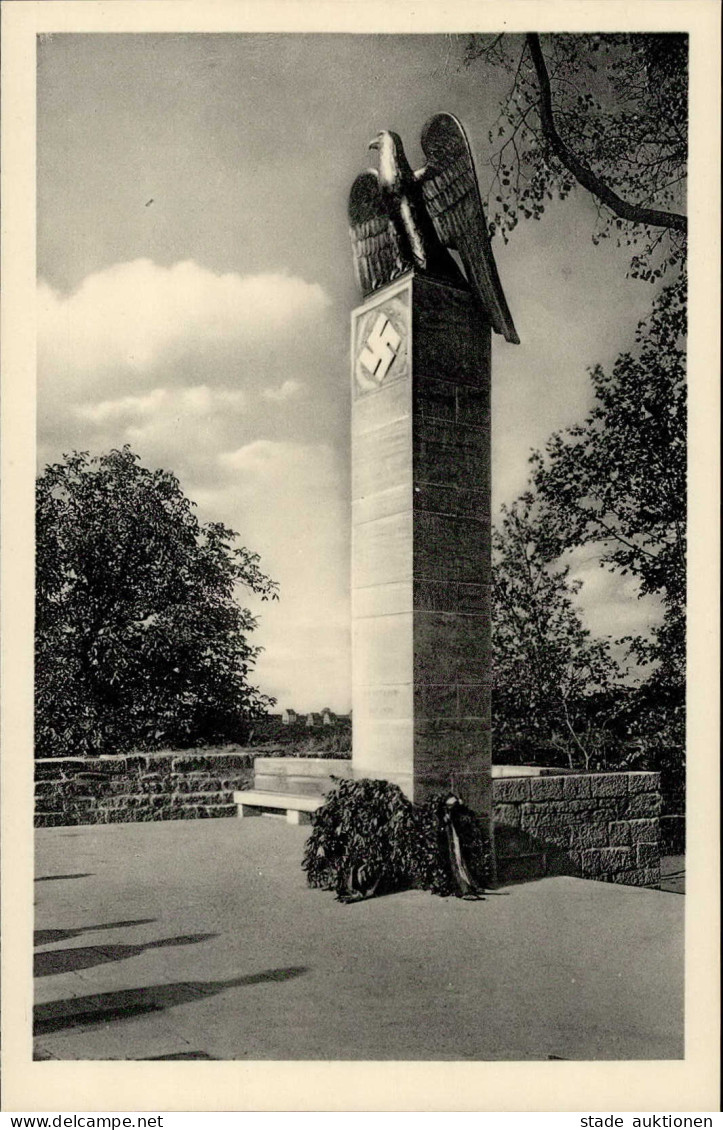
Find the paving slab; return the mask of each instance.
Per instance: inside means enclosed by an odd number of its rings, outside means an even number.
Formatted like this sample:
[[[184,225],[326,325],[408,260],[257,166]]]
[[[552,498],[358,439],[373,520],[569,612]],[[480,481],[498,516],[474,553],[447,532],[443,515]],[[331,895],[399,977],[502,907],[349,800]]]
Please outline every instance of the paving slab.
[[[685,855],[678,855],[674,856],[662,856],[661,861],[661,881],[659,885],[660,889],[672,893],[685,894],[686,868]]]
[[[38,829],[36,841],[36,1058],[68,1060],[152,1059],[413,1060],[677,1059],[683,1056],[683,899],[676,894],[562,877],[509,886],[478,902],[439,898],[423,892],[406,892],[350,905],[338,904],[332,894],[308,889],[300,862],[308,830],[272,818],[186,821]]]

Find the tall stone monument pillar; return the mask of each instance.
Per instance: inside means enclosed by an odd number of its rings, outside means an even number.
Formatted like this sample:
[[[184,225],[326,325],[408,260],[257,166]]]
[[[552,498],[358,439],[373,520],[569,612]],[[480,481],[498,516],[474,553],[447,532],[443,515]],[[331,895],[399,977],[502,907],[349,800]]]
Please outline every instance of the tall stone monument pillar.
[[[480,815],[490,814],[491,773],[490,704],[491,603],[490,598],[490,349],[492,329],[510,342],[518,341],[494,262],[469,143],[459,120],[442,112],[427,121],[420,140],[428,163],[413,173],[397,134],[383,130],[369,145],[379,153],[379,168],[360,173],[352,186],[348,207],[356,276],[365,300],[352,314],[352,682],[354,776],[385,778],[400,785],[415,802],[435,792],[452,792]]]
[[[415,801],[425,800],[432,792],[451,791],[479,813],[490,812],[490,323],[468,289],[412,271],[373,294],[352,315],[352,611],[353,763],[354,776],[379,777],[395,782]]]

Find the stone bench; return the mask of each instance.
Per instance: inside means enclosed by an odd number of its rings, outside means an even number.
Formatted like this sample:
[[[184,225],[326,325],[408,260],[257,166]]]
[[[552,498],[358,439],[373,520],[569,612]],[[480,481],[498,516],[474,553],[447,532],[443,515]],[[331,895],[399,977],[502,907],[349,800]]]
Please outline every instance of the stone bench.
[[[239,818],[266,815],[285,815],[287,822],[291,824],[306,824],[311,822],[311,814],[324,803],[324,796],[296,795],[290,793],[268,792],[254,789],[234,792],[233,796]]]

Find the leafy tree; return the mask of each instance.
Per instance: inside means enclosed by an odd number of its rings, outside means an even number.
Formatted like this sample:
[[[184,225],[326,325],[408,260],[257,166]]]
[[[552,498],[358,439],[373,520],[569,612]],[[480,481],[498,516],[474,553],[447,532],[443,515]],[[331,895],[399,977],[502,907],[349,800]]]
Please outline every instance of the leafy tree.
[[[656,284],[649,316],[638,326],[635,348],[620,355],[609,374],[597,367],[591,371],[595,406],[583,424],[552,437],[544,454],[535,454],[533,483],[538,493],[547,560],[580,544],[596,544],[603,565],[638,579],[641,593],[657,593],[664,602],[665,621],[653,634],[628,639],[633,657],[652,668],[646,681],[624,701],[627,735],[637,737],[642,760],[681,775],[684,736],[685,596],[685,442],[686,438],[685,331],[686,192],[688,125],[688,40],[685,34],[665,33],[472,36],[468,45],[467,64],[503,67],[511,80],[490,140],[494,175],[489,198],[490,229],[507,239],[521,218],[540,219],[550,201],[581,189],[592,195],[598,212],[592,242],[611,236],[630,249],[628,275]]]
[[[668,271],[667,284],[655,292],[649,317],[638,325],[635,350],[621,353],[609,375],[598,366],[591,373],[596,407],[582,425],[550,439],[545,458],[535,455],[535,484],[547,506],[544,526],[557,532],[557,551],[596,540],[606,547],[602,563],[640,577],[642,593],[663,592],[673,619],[681,608],[685,583],[685,344],[686,324],[685,239],[688,224],[683,213],[687,163],[688,36],[670,33],[471,36],[467,62],[503,66],[513,78],[501,108],[492,159],[498,191],[493,223],[506,238],[521,216],[539,218],[553,195],[563,198],[578,184],[598,200],[600,225],[595,239],[616,232],[619,240],[643,248],[632,255],[631,274],[652,280]]]
[[[686,512],[686,465],[685,286],[682,278],[663,288],[653,304],[651,316],[638,325],[635,350],[621,354],[608,374],[599,365],[590,372],[595,396],[593,408],[583,423],[551,437],[544,453],[533,454],[533,479],[544,508],[544,521],[551,554],[557,555],[570,547],[594,543],[599,551],[601,564],[620,574],[637,577],[641,594],[658,594],[665,604],[664,624],[648,639],[630,640],[639,661],[658,664],[657,681],[682,687],[685,662]]]
[[[551,547],[545,536],[534,495],[526,493],[510,507],[503,507],[501,523],[493,532],[493,728],[495,759],[564,761],[569,767],[600,768],[619,755],[620,736],[615,721],[628,690],[622,685],[623,673],[613,657],[608,639],[594,639],[584,626],[574,600],[582,582],[570,580],[568,567],[550,561]]]
[[[259,649],[248,644],[246,636],[255,627],[254,617],[233,598],[239,585],[267,599],[276,597],[276,585],[259,568],[257,555],[233,544],[237,535],[218,522],[201,524],[172,472],[145,469],[128,447],[93,458],[79,451],[46,468],[36,485],[36,750],[38,756],[112,753],[141,748],[243,739],[248,721],[272,702],[247,682]]]
[[[687,116],[688,42],[685,34],[669,33],[529,35],[523,36],[471,36],[466,61],[502,67],[511,77],[510,87],[489,140],[494,147],[491,160],[495,175],[490,192],[491,229],[500,231],[505,239],[521,217],[539,218],[552,198],[564,199],[578,185],[593,195],[599,210],[594,242],[612,234],[633,249],[630,274],[652,281],[684,260],[687,222],[684,212],[687,165]]]

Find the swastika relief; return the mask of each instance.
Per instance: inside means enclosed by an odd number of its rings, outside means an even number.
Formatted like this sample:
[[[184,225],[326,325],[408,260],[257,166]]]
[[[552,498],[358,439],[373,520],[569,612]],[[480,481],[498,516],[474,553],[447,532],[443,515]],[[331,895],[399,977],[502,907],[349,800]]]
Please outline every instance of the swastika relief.
[[[380,313],[377,318],[360,354],[360,361],[365,370],[380,383],[386,375],[396,356],[402,338],[384,313]]]
[[[407,368],[408,340],[408,304],[400,297],[395,297],[374,309],[365,311],[355,324],[355,336],[354,383],[356,395],[378,389],[384,382],[403,375]]]

